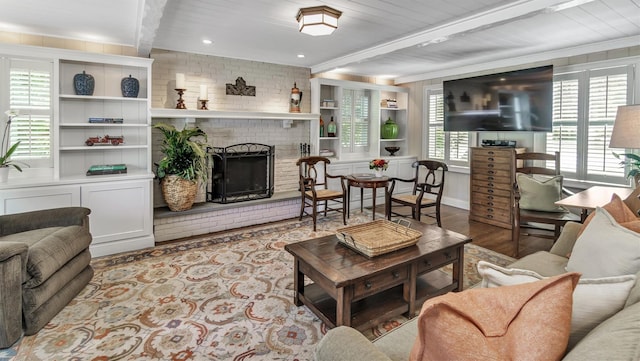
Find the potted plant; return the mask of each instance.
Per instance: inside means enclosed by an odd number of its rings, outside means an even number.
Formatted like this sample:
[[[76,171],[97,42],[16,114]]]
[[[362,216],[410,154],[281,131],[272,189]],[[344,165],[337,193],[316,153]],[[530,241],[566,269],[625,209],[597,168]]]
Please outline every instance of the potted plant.
[[[198,127],[186,129],[186,125],[182,130],[178,130],[172,125],[159,123],[152,126],[161,131],[164,136],[161,151],[165,156],[157,163],[157,176],[160,181],[163,196],[169,208],[173,211],[182,211],[192,208],[198,189],[198,181],[206,182],[207,178],[207,134]]]
[[[16,110],[9,110],[4,113],[9,117],[5,126],[5,127],[0,148],[0,183],[5,183],[8,179],[8,175],[10,167],[12,167],[21,172],[22,172],[22,168],[15,162],[11,160],[11,157],[18,147],[20,143],[20,140],[11,146],[10,147],[10,128],[11,122],[13,118],[19,115],[19,112]]]
[[[628,179],[633,177],[634,181],[634,187],[638,187],[640,180],[640,155],[631,153],[618,154],[614,152],[613,154],[617,159],[621,159],[620,163],[619,163],[621,167],[629,166],[629,171],[626,176]],[[626,158],[623,160],[620,158],[622,157]]]

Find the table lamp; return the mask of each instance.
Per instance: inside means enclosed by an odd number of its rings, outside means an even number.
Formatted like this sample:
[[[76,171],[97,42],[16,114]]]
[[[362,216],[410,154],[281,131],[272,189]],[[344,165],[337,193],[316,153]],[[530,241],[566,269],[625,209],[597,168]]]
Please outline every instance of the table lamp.
[[[640,104],[628,105],[618,107],[617,113],[609,145],[610,148],[635,149],[640,148]]]

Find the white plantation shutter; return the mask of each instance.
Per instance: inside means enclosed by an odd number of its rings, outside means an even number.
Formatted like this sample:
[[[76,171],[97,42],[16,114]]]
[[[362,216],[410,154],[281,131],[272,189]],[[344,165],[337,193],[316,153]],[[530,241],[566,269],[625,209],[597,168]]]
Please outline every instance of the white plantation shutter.
[[[464,166],[468,165],[469,149],[469,132],[444,132],[443,128],[444,116],[444,99],[441,88],[437,89],[433,89],[425,91],[427,104],[426,115],[427,145],[427,157],[431,159],[437,159],[445,161],[448,165],[455,164]]]
[[[624,149],[613,149],[608,147],[618,106],[628,104],[632,90],[630,86],[633,72],[633,66],[620,66],[604,69],[588,70],[554,76],[553,127],[553,131],[547,134],[547,152],[552,153],[559,150],[561,157],[561,171],[565,177],[588,181],[614,182],[622,184],[626,183],[625,170],[618,165],[619,161],[613,156],[613,152],[624,153]]]
[[[51,165],[51,134],[52,118],[52,64],[47,62],[19,60],[11,59],[9,63],[9,109],[19,110],[19,116],[12,119],[10,138],[12,144],[21,141],[20,145],[14,154],[13,159],[22,161],[32,167]]]
[[[368,153],[369,149],[370,117],[370,96],[369,91],[345,89],[343,93],[340,122],[340,136],[343,153]]]

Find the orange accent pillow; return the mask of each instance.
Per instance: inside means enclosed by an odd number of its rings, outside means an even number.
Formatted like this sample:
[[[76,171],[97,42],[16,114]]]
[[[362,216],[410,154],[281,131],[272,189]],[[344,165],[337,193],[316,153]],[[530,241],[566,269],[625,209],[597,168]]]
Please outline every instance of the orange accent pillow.
[[[604,209],[612,216],[617,223],[626,228],[635,232],[640,232],[640,219],[634,213],[618,195],[614,193],[612,196],[611,201],[602,207]],[[592,212],[585,220],[585,221],[577,236],[579,237],[596,213]]]
[[[565,353],[569,338],[572,309],[572,295],[580,277],[580,273],[567,273],[561,275],[530,283],[493,288],[471,289],[458,293],[450,293],[425,301],[418,319],[418,335],[411,352],[410,361],[450,360],[560,360]]]

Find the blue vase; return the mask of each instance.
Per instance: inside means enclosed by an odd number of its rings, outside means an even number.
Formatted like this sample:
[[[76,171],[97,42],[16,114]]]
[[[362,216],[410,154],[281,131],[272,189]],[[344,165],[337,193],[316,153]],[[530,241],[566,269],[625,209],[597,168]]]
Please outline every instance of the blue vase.
[[[137,97],[139,92],[139,81],[135,78],[133,78],[130,74],[129,77],[126,77],[122,79],[121,84],[122,95],[125,97]]]
[[[73,82],[76,95],[93,95],[95,84],[95,80],[93,76],[83,71],[82,74],[76,74],[74,77]]]

